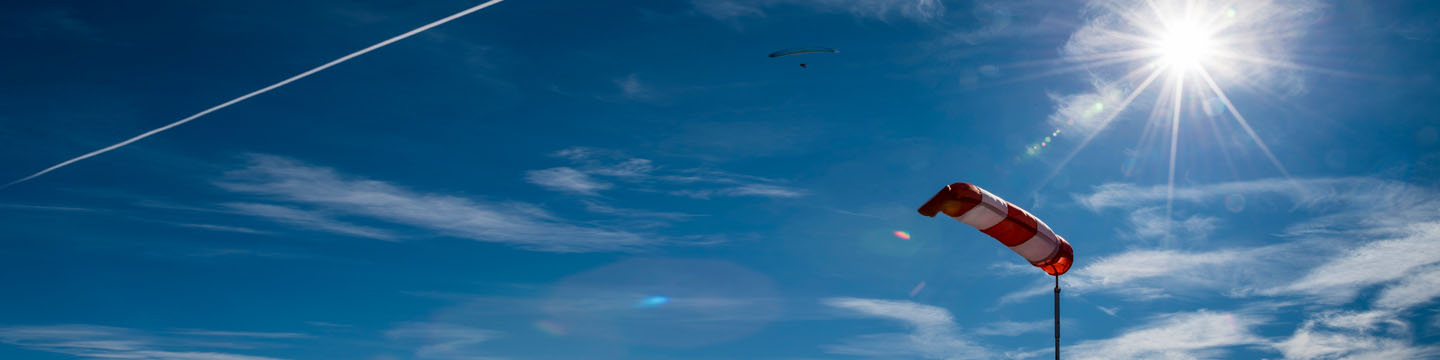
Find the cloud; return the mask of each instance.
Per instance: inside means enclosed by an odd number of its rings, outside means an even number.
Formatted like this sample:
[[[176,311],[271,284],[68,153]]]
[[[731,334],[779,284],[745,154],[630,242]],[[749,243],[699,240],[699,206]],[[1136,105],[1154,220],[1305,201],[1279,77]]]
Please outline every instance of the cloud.
[[[758,6],[744,4],[740,1],[730,0],[692,0],[691,3],[695,10],[704,15],[720,20],[729,20],[746,17],[763,17],[764,13]]]
[[[862,316],[894,320],[904,323],[909,329],[910,333],[889,333],[860,335],[839,344],[825,346],[825,350],[833,354],[888,359],[906,357],[929,359],[989,359],[997,357],[991,351],[980,345],[960,336],[959,329],[950,313],[943,308],[904,301],[840,297],[824,299],[822,303],[831,307],[850,311]]]
[[[225,203],[223,207],[240,214],[255,216],[304,228],[351,236],[391,241],[397,240],[397,236],[387,231],[336,220],[318,212],[304,210],[291,207],[277,205],[253,203]]]
[[[0,209],[27,210],[47,211],[70,212],[93,212],[97,211],[96,209],[76,207],[66,206],[40,205],[16,204],[0,204]]]
[[[300,338],[303,334],[235,332],[190,330],[199,334],[184,334],[159,335],[133,329],[104,326],[74,324],[70,325],[22,326],[0,327],[0,342],[32,350],[63,354],[88,359],[199,360],[278,360],[277,358],[239,354],[231,352],[217,352],[214,348],[235,349],[246,349],[256,347],[256,343],[244,342],[219,342],[203,339],[196,339],[196,335],[203,337],[242,337],[247,341],[289,339]],[[265,334],[282,334],[286,336],[274,337],[256,336]]]
[[[1070,347],[1068,351],[1074,359],[1174,359],[1221,358],[1226,348],[1241,346],[1266,344],[1265,340],[1253,333],[1253,328],[1262,323],[1261,319],[1239,313],[1203,311],[1164,314],[1153,318],[1146,324],[1126,330],[1118,336],[1107,339],[1082,341]]]
[[[1178,237],[1197,239],[1207,238],[1216,228],[1220,220],[1214,216],[1194,215],[1178,221],[1165,218],[1165,209],[1161,207],[1147,207],[1132,211],[1128,219],[1129,223],[1134,231],[1133,235],[1143,239]]]
[[[1118,307],[1106,307],[1097,305],[1096,307],[1101,311],[1112,317],[1116,315],[1121,309]]]
[[[1043,333],[1053,330],[1053,319],[1051,320],[1045,320],[1024,322],[1004,321],[989,323],[976,328],[971,332],[977,335],[996,336],[1014,336],[1022,334],[1039,332]]]
[[[1361,359],[1426,358],[1440,355],[1440,347],[1415,344],[1405,313],[1440,299],[1440,194],[1432,189],[1377,178],[1322,178],[1314,179],[1267,179],[1175,188],[1174,201],[1200,207],[1222,207],[1225,197],[1244,196],[1255,206],[1275,207],[1274,198],[1288,200],[1287,218],[1298,218],[1293,224],[1276,224],[1285,230],[1271,236],[1274,245],[1201,251],[1155,250],[1133,250],[1109,256],[1072,272],[1069,286],[1079,292],[1098,290],[1119,292],[1151,288],[1168,293],[1190,289],[1213,289],[1232,297],[1304,298],[1311,315],[1287,338],[1265,344],[1289,358]],[[1167,199],[1165,187],[1107,184],[1096,187],[1093,193],[1075,196],[1077,202],[1093,211],[1149,209]],[[1333,307],[1348,304],[1357,299],[1369,299],[1368,310],[1338,310]],[[1016,298],[1041,295],[1033,290],[1006,296]],[[1372,289],[1379,289],[1373,297],[1362,297]],[[1164,352],[1136,357],[1162,357]],[[1235,341],[1240,344],[1259,342]]]
[[[1415,346],[1409,338],[1409,325],[1388,311],[1327,311],[1309,317],[1288,339],[1274,343],[1273,347],[1289,359],[1411,359],[1430,358],[1440,354],[1440,346]]]
[[[230,331],[221,331],[197,329],[186,329],[180,330],[170,331],[174,334],[213,337],[230,337],[247,338],[270,339],[284,339],[307,338],[311,336],[301,333],[279,332],[252,332]]]
[[[318,211],[412,226],[450,236],[480,241],[501,243],[537,251],[570,252],[627,250],[658,244],[667,241],[662,237],[597,226],[570,224],[530,204],[489,202],[448,195],[416,192],[389,183],[342,174],[329,168],[315,166],[279,156],[251,154],[246,168],[227,173],[224,179],[215,183],[223,189],[319,209],[315,211],[301,211],[290,206],[241,203],[229,207],[246,210],[251,214],[320,230],[380,239],[394,238],[390,233],[366,227],[343,226],[316,215]]]
[[[243,227],[219,225],[191,223],[171,223],[171,225],[182,227],[201,229],[214,231],[261,235],[270,234],[269,232]]]
[[[709,199],[717,197],[756,197],[779,198],[796,198],[805,196],[806,193],[797,189],[781,186],[765,184],[747,184],[739,186],[715,189],[685,190],[679,190],[671,192],[671,194],[698,199]]]
[[[1067,133],[1083,135],[1093,134],[1105,127],[1108,123],[1122,108],[1126,93],[1119,84],[1104,82],[1097,80],[1092,82],[1093,91],[1082,93],[1065,95],[1051,94],[1050,98],[1057,105],[1054,111],[1048,118],[1049,122],[1056,128],[1065,129]]]
[[[1287,196],[1301,203],[1318,203],[1324,201],[1323,197],[1335,195],[1342,188],[1371,186],[1386,182],[1367,178],[1317,178],[1292,180],[1280,179],[1266,179],[1182,187],[1175,187],[1172,198],[1178,202],[1211,203],[1228,195],[1239,194],[1249,195],[1258,194],[1277,194]],[[1167,199],[1168,189],[1165,185],[1142,186],[1126,183],[1107,183],[1095,187],[1093,192],[1073,196],[1078,203],[1093,211],[1098,211],[1113,208],[1129,208],[1164,203]]]
[[[612,184],[595,180],[585,173],[568,167],[558,167],[549,169],[526,171],[526,181],[549,189],[574,193],[584,195],[596,195],[597,191],[611,188]]]
[[[661,212],[631,209],[618,208],[596,201],[583,201],[586,210],[594,213],[617,216],[640,218],[654,218],[676,220],[682,220],[703,215],[673,212]]]
[[[1294,246],[1286,243],[1263,247],[1201,251],[1159,250],[1148,249],[1128,251],[1102,257],[1086,265],[1073,270],[1062,279],[1063,286],[1067,292],[1080,294],[1091,293],[1109,293],[1119,295],[1130,301],[1146,301],[1170,297],[1179,292],[1208,289],[1235,296],[1248,294],[1265,285],[1280,281],[1276,278],[1286,273],[1282,269],[1291,264],[1274,261],[1282,255],[1290,253]],[[1024,290],[1001,296],[1000,304],[1010,303],[1046,295],[1051,289],[1041,286],[1031,286]]]
[[[1406,307],[1429,301],[1440,293],[1432,288],[1424,289],[1426,285],[1437,283],[1435,268],[1440,261],[1440,219],[1406,226],[1410,234],[1398,237],[1373,241],[1345,251],[1311,270],[1303,277],[1289,285],[1269,292],[1275,294],[1295,292],[1307,294],[1332,303],[1340,303],[1352,299],[1362,290],[1376,285],[1406,280],[1385,289],[1380,298],[1381,306]],[[1440,218],[1440,214],[1432,213],[1428,216]],[[1389,211],[1406,211],[1403,209],[1392,209]]]
[[[1432,265],[1423,270],[1412,271],[1397,283],[1383,289],[1373,304],[1377,307],[1391,309],[1408,309],[1428,303],[1440,296],[1440,267]]]
[[[395,340],[412,341],[420,343],[414,351],[415,357],[423,359],[469,359],[476,360],[493,358],[480,355],[476,345],[500,336],[500,332],[447,323],[405,323],[385,333],[386,337]]]
[[[1232,296],[1263,295],[1267,296],[1302,295],[1333,304],[1349,301],[1366,288],[1389,284],[1382,292],[1383,306],[1404,308],[1429,301],[1440,294],[1425,288],[1435,281],[1430,272],[1440,263],[1440,195],[1432,190],[1398,182],[1372,178],[1319,178],[1315,179],[1267,179],[1175,188],[1174,201],[1198,206],[1220,207],[1226,196],[1245,196],[1258,205],[1264,198],[1279,197],[1293,204],[1287,212],[1310,215],[1284,227],[1284,231],[1276,236],[1277,244],[1253,248],[1234,248],[1204,251],[1134,250],[1106,257],[1073,272],[1069,282],[1080,292],[1099,289],[1110,291],[1139,288],[1174,289],[1193,287],[1216,289]],[[1165,186],[1137,186],[1129,184],[1106,184],[1096,187],[1093,193],[1074,196],[1078,203],[1096,212],[1116,208],[1132,210],[1132,224],[1140,234],[1156,233],[1152,214],[1155,205],[1166,201],[1167,193]],[[1207,239],[1216,222],[1205,217],[1192,218],[1177,225],[1191,228]],[[1037,294],[1038,290],[1006,295],[1010,301]]]
[[[618,151],[584,147],[574,147],[555,152],[552,156],[568,160],[575,167],[561,167],[527,172],[527,180],[553,190],[589,195],[595,195],[597,191],[620,187],[616,183],[647,192],[655,192],[697,199],[729,197],[796,198],[807,196],[807,192],[801,189],[777,184],[776,180],[753,176],[706,169],[672,169],[656,165],[652,160],[632,157]],[[597,179],[603,178],[616,182],[610,183]]]
[[[821,12],[845,12],[859,18],[887,21],[894,16],[916,22],[929,22],[943,17],[946,10],[944,4],[938,0],[724,0],[692,0],[692,4],[698,13],[723,21],[749,17],[761,17],[765,15],[763,8],[782,6],[797,6]]]
[[[655,102],[659,100],[661,93],[656,91],[649,85],[641,81],[637,74],[632,73],[625,77],[612,80],[619,90],[619,98],[624,100],[646,102]],[[614,100],[609,96],[601,96],[601,100]]]

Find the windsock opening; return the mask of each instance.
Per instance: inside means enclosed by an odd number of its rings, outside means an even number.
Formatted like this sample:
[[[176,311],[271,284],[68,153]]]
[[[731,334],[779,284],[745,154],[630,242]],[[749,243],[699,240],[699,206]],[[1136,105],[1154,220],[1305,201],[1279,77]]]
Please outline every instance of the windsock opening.
[[[1059,250],[1055,257],[1051,259],[1035,265],[1043,270],[1047,273],[1053,276],[1058,276],[1064,274],[1069,270],[1073,263],[1073,250],[1069,243],[1065,241],[1061,241]]]
[[[928,217],[933,217],[942,211],[950,216],[959,216],[980,203],[982,197],[978,188],[969,183],[957,182],[943,188],[920,208],[917,212]]]

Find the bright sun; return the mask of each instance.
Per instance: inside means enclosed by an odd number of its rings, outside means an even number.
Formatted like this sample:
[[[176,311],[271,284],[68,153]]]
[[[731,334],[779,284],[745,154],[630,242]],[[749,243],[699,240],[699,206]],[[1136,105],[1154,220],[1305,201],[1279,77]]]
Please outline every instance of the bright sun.
[[[1204,29],[1189,22],[1178,22],[1169,25],[1159,37],[1156,49],[1164,64],[1176,69],[1185,69],[1200,65],[1213,51],[1213,43],[1208,33]]]

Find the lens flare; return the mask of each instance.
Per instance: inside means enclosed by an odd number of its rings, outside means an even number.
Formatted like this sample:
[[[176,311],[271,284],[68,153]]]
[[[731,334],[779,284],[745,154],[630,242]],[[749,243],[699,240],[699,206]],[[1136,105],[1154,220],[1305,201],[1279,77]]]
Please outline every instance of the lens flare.
[[[563,327],[556,323],[548,320],[537,321],[534,325],[540,331],[553,336],[562,336],[567,334],[567,331]]]
[[[903,231],[898,231],[898,230],[893,232],[894,236],[901,239],[905,240],[909,240],[911,239],[911,235],[907,232]]]
[[[1224,206],[1228,211],[1236,213],[1243,211],[1246,205],[1246,200],[1244,196],[1240,194],[1233,194],[1225,196],[1224,200]]]
[[[924,289],[926,285],[926,281],[922,281],[916,285],[909,293],[910,298],[911,297],[915,297],[918,293]]]
[[[666,304],[671,300],[665,296],[652,296],[641,300],[637,303],[636,307],[643,308],[648,308],[657,307]]]

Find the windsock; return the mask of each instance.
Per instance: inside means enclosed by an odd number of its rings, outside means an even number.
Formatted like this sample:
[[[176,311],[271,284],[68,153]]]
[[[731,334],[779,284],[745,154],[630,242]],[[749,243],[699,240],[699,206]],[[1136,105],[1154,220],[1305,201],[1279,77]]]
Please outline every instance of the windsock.
[[[1000,198],[977,186],[967,183],[959,182],[946,186],[917,210],[923,215],[932,217],[941,212],[994,238],[1031,263],[1051,275],[1057,276],[1066,273],[1073,263],[1073,250],[1066,240],[1053,232],[1049,226],[1023,209]]]

